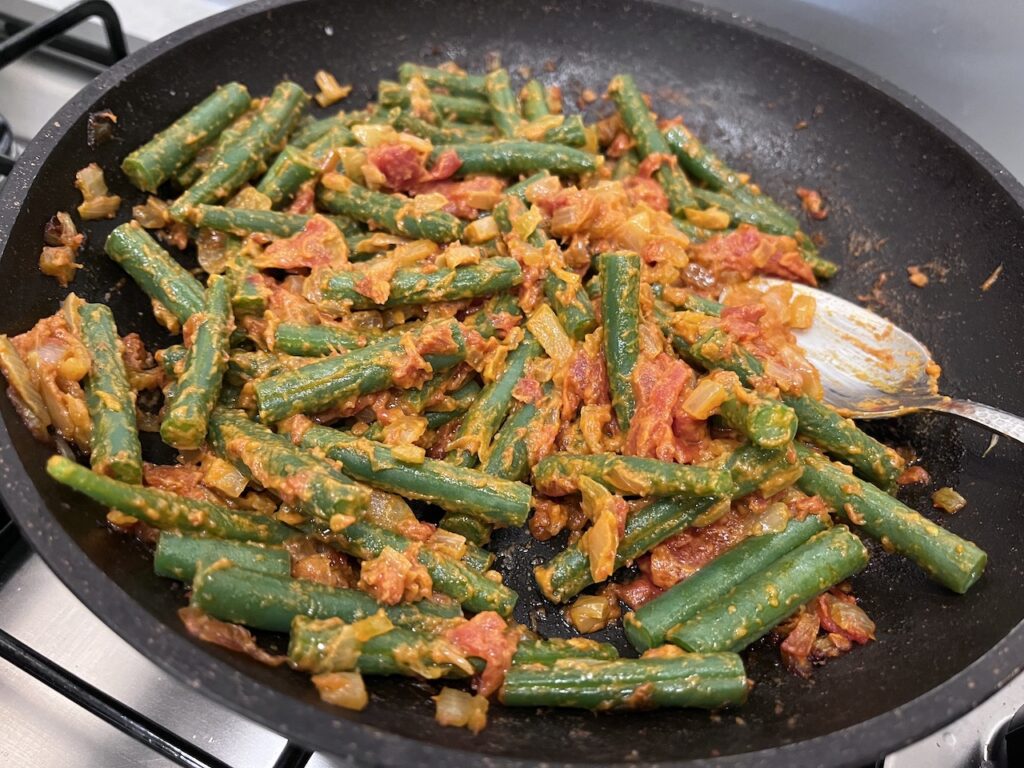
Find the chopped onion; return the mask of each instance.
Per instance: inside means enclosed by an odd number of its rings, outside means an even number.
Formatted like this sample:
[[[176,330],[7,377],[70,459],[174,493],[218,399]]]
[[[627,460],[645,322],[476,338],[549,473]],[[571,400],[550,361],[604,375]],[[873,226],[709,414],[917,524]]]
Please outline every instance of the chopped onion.
[[[362,676],[357,672],[332,672],[312,676],[312,680],[318,691],[322,700],[330,704],[357,711],[364,709],[368,703],[368,696]]]
[[[605,628],[608,624],[616,619],[622,614],[618,606],[603,595],[584,595],[579,597],[567,611],[567,616],[571,624],[581,633],[585,634],[595,632]]]
[[[121,201],[120,197],[116,195],[109,195],[102,169],[95,162],[76,172],[75,185],[80,191],[83,197],[83,203],[76,208],[81,218],[85,220],[112,218],[116,213]]]
[[[728,397],[728,392],[723,386],[713,379],[706,377],[700,381],[697,385],[687,396],[682,404],[682,409],[689,415],[696,419],[707,420],[718,407],[722,405]]]
[[[375,147],[382,144],[386,144],[395,143],[398,138],[398,134],[393,127],[387,124],[359,124],[352,126],[351,131],[359,144],[365,147]]]
[[[728,212],[718,208],[713,207],[704,210],[698,209],[685,209],[685,213],[687,221],[701,228],[712,230],[723,230],[728,228],[731,222],[731,217]]]
[[[352,85],[341,85],[333,75],[325,70],[320,70],[315,73],[314,79],[319,91],[315,96],[315,98],[320,107],[326,107],[334,103],[347,97],[350,93],[352,89]]]
[[[954,514],[958,512],[966,506],[967,502],[963,496],[953,489],[949,487],[943,487],[936,491],[932,495],[932,502],[935,507],[949,514]]]
[[[164,201],[153,196],[149,196],[145,204],[133,206],[132,211],[132,216],[144,229],[160,229],[171,223],[168,204]]]
[[[560,365],[565,363],[573,354],[573,344],[551,307],[547,304],[541,304],[528,319],[526,325],[548,355]]]
[[[451,688],[444,687],[437,696],[432,697],[436,705],[435,720],[443,726],[465,727],[475,734],[480,732],[486,725],[489,702],[486,697],[479,695],[472,695],[466,692]]]
[[[789,311],[789,326],[796,329],[806,329],[811,327],[813,323],[816,306],[816,300],[811,296],[802,294],[794,297],[790,304]]]
[[[489,241],[498,236],[499,230],[496,221],[493,216],[486,216],[475,221],[466,226],[464,230],[464,239],[471,244],[477,244]]]
[[[203,483],[231,498],[238,498],[244,491],[247,484],[246,478],[234,465],[216,456],[205,455],[202,462],[204,471]]]
[[[39,269],[43,274],[56,278],[62,287],[66,287],[74,278],[77,271],[83,266],[77,263],[75,250],[66,246],[48,247],[42,249],[39,260]]]

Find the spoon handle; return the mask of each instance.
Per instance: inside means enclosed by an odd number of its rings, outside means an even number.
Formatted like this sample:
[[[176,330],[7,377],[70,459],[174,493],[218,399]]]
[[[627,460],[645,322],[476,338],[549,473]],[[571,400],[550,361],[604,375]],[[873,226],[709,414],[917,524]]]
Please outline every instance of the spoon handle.
[[[1020,442],[1024,443],[1024,419],[993,407],[966,400],[951,399],[947,398],[926,406],[928,409],[950,413],[980,424]]]

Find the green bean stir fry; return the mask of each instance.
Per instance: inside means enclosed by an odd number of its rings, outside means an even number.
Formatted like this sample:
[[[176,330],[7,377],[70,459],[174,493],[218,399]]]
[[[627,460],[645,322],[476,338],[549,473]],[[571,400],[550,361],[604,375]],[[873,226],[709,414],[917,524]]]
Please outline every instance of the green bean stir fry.
[[[364,676],[398,675],[436,681],[438,722],[480,730],[492,697],[505,706],[607,708],[741,706],[751,688],[740,652],[767,635],[798,675],[875,638],[850,582],[874,553],[909,558],[944,587],[963,594],[981,577],[987,555],[891,495],[925,473],[822,402],[821,385],[792,333],[813,323],[815,304],[786,283],[765,290],[749,281],[762,274],[815,285],[836,271],[793,214],[713,153],[680,119],[655,116],[631,75],[614,76],[594,121],[563,113],[561,90],[530,78],[518,90],[505,68],[482,74],[406,63],[365,108],[309,114],[307,92],[287,80],[262,97],[236,82],[224,85],[124,158],[119,171],[144,195],[107,237],[104,250],[152,302],[154,317],[181,341],[153,350],[107,308],[69,293],[57,312],[18,336],[0,336],[0,363],[11,399],[32,434],[61,448],[45,467],[54,480],[110,509],[109,526],[153,546],[155,574],[188,586],[181,618],[195,637],[309,674],[325,702],[357,710],[369,705]],[[541,595],[564,612],[564,637],[544,638],[514,620],[519,595],[503,582],[504,561],[488,548],[500,528],[561,544],[532,574]],[[83,241],[72,216],[61,211],[47,226],[40,268],[68,285]],[[80,219],[116,218],[121,204],[94,163],[79,172]],[[145,462],[139,432],[158,433],[174,463]],[[347,96],[347,89],[322,71],[320,107]],[[625,630],[620,648],[584,636],[616,623]],[[825,216],[820,196],[800,190],[808,214]]]

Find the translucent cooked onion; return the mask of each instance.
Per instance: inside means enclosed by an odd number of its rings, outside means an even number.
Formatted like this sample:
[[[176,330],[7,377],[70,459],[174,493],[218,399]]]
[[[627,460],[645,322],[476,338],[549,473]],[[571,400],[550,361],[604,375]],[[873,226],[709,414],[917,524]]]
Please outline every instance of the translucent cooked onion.
[[[475,221],[465,227],[464,232],[464,239],[468,242],[474,244],[484,243],[497,237],[499,233],[497,223],[493,216],[486,216]]]
[[[719,383],[711,378],[707,377],[700,381],[696,387],[689,393],[683,402],[682,409],[693,418],[706,421],[714,412],[728,397],[728,391]]]
[[[958,512],[966,506],[967,502],[963,496],[953,489],[949,487],[944,487],[939,489],[932,494],[932,502],[935,507],[949,514],[954,514]]]
[[[161,229],[171,223],[168,204],[164,201],[153,196],[149,196],[145,204],[133,206],[132,211],[132,217],[142,227],[148,229]]]
[[[528,318],[526,325],[528,329],[534,336],[551,359],[555,360],[559,364],[564,364],[572,355],[574,350],[573,343],[561,324],[551,307],[547,304],[543,304]]]
[[[621,615],[621,610],[606,597],[601,595],[583,595],[577,599],[567,611],[567,618],[576,630],[584,634],[595,632],[605,628],[609,624]]]
[[[121,201],[119,196],[109,194],[102,170],[98,164],[92,163],[76,172],[75,185],[82,194],[83,202],[77,209],[81,218],[85,220],[112,218],[116,213]]]
[[[451,688],[444,687],[437,696],[432,697],[436,705],[435,719],[442,726],[465,727],[475,734],[480,732],[486,726],[489,703],[486,697],[479,695],[472,695],[466,692]]]
[[[314,96],[320,107],[327,107],[347,97],[352,90],[352,86],[347,84],[342,86],[333,75],[325,70],[320,70],[315,73],[314,80],[320,91]]]
[[[312,676],[312,681],[316,687],[322,700],[327,703],[347,709],[357,711],[364,709],[368,703],[368,696],[362,676],[357,672],[332,672]]]

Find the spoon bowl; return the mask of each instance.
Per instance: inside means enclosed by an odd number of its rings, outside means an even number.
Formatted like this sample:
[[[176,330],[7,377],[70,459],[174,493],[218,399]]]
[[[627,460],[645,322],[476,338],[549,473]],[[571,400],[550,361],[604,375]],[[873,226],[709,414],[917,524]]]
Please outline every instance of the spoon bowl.
[[[1024,419],[989,406],[941,395],[938,384],[941,369],[925,346],[910,334],[890,321],[860,306],[828,292],[802,284],[792,283],[793,293],[812,297],[817,305],[811,328],[794,331],[798,343],[819,373],[825,401],[847,417],[858,419],[889,418],[924,409],[946,412],[977,422],[1024,443]],[[787,282],[772,278],[759,278],[755,283],[766,288]]]

